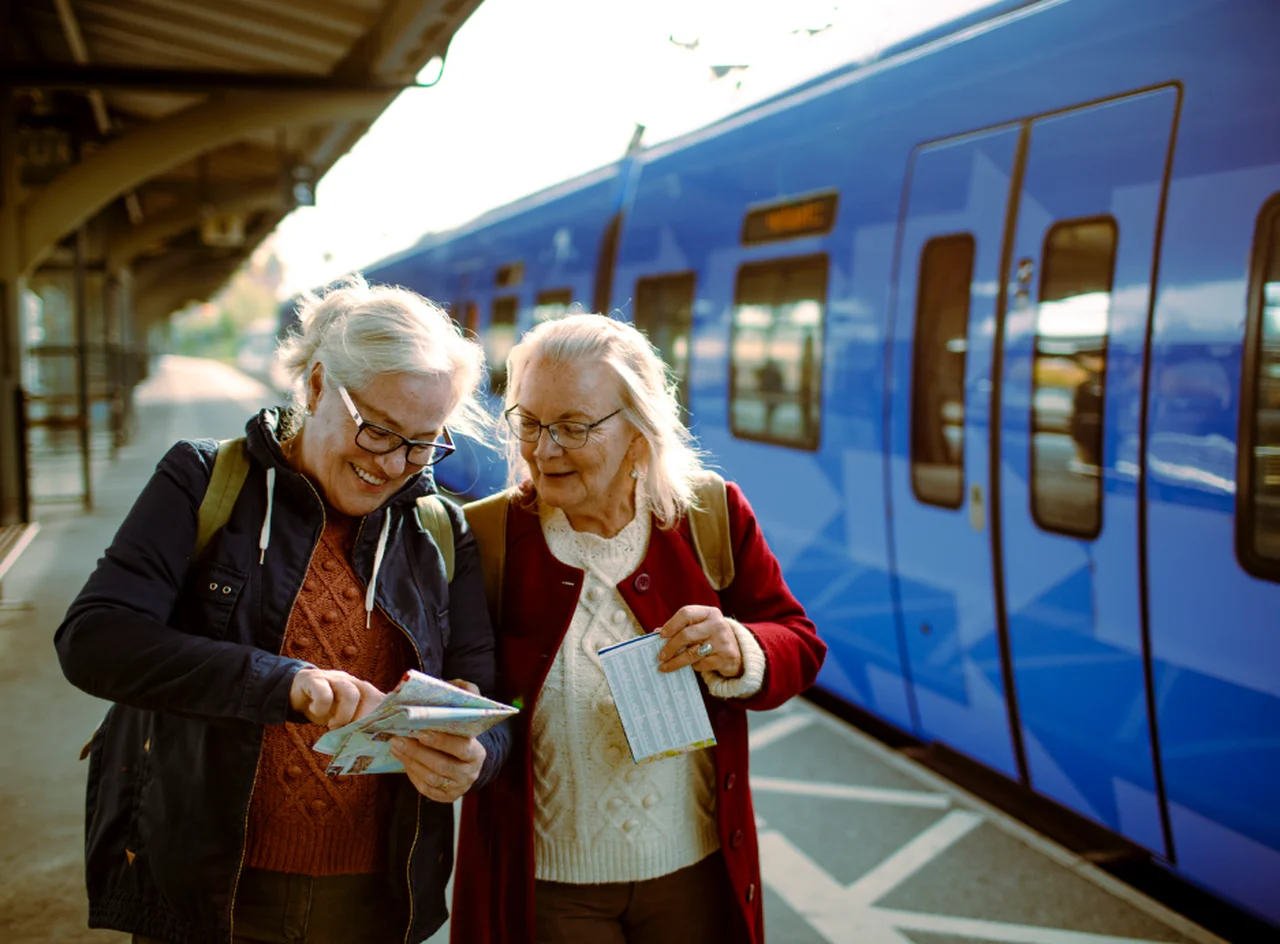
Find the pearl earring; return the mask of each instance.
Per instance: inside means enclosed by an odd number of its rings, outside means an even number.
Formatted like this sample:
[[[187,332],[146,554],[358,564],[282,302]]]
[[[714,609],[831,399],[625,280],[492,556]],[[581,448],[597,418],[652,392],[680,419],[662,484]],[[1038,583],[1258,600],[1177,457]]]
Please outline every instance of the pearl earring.
[[[630,477],[633,479],[639,479],[639,473],[637,469],[633,467],[630,473]]]

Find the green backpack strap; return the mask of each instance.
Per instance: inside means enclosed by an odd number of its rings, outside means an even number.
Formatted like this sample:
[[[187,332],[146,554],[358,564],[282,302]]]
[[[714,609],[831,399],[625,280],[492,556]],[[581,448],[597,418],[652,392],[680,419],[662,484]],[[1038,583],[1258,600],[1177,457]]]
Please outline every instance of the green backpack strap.
[[[210,480],[198,511],[198,526],[193,561],[200,557],[213,537],[228,521],[237,498],[248,475],[249,461],[245,447],[245,439],[241,437],[236,439],[223,440],[219,444]]]
[[[454,575],[455,555],[453,526],[441,496],[432,494],[419,497],[416,502],[417,517],[420,531],[430,534],[440,552],[444,562],[447,582],[451,582]]]
[[[729,524],[726,487],[722,477],[711,471],[703,471],[695,485],[696,504],[688,513],[694,546],[704,573],[715,590],[722,591],[734,581],[735,569]]]
[[[506,532],[508,509],[513,491],[507,490],[477,501],[466,504],[463,508],[470,528],[476,539],[480,554],[486,599],[494,628],[500,625],[505,564]]]

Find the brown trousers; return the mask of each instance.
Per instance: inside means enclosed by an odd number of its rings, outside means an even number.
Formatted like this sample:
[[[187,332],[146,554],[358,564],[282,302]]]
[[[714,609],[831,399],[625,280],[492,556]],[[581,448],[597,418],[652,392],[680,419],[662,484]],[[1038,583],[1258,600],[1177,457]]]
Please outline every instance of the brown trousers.
[[[537,881],[535,887],[536,944],[673,944],[718,944],[727,938],[736,918],[731,909],[732,898],[722,854],[716,852],[694,865],[651,880],[628,883],[578,884]]]
[[[408,922],[408,915],[391,901],[386,876],[378,874],[317,877],[246,868],[241,876],[236,896],[234,915],[234,944],[398,944],[403,941]],[[133,935],[133,944],[165,944],[155,939]]]

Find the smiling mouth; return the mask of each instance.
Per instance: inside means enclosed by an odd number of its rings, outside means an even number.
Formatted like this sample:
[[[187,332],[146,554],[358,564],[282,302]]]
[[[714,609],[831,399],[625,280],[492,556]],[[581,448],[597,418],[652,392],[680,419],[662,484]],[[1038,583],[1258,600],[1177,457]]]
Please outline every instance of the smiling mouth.
[[[353,463],[349,463],[351,467],[362,481],[370,485],[377,487],[384,486],[388,480],[379,478],[361,469]]]

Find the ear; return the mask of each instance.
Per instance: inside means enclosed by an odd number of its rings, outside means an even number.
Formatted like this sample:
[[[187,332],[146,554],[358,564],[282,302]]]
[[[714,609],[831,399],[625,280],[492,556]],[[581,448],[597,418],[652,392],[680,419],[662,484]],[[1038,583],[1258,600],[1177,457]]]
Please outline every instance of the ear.
[[[322,365],[318,360],[313,366],[307,380],[306,387],[306,409],[308,414],[313,413],[318,405],[323,391],[323,377],[324,373]]]

